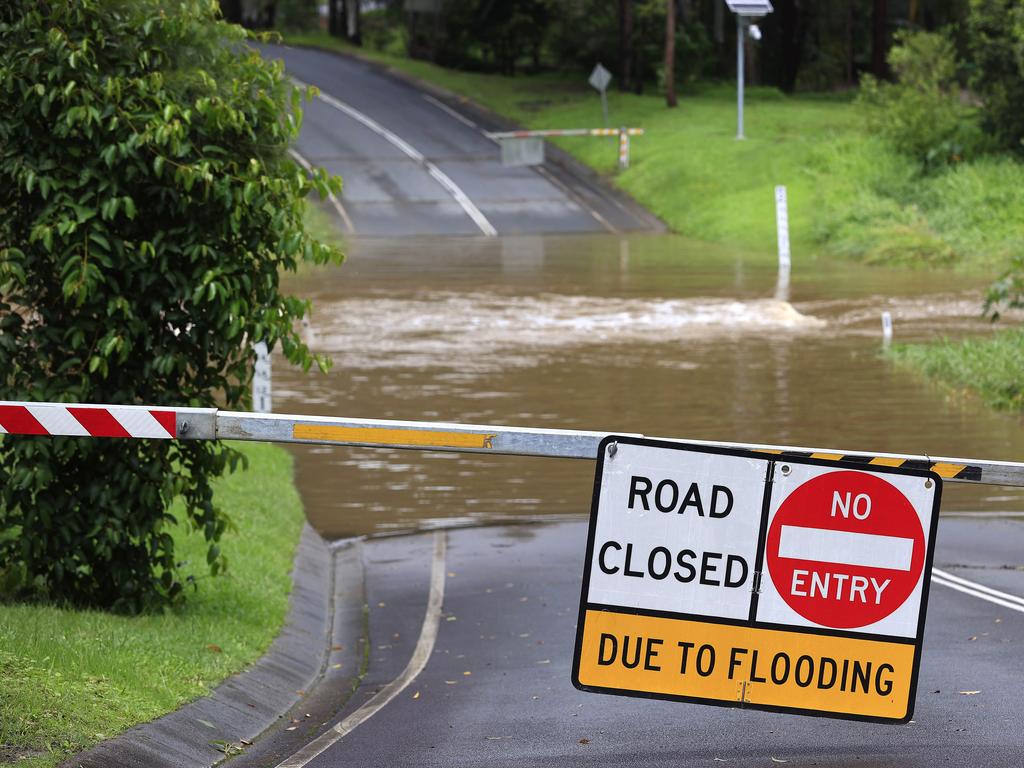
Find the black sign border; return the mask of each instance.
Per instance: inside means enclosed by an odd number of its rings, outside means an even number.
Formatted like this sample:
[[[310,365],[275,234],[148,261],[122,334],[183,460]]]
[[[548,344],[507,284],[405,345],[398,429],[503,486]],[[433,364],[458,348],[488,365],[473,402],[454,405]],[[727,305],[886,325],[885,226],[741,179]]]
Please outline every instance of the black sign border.
[[[943,483],[939,474],[928,470],[869,464],[870,469],[860,462],[788,456],[756,451],[609,434],[599,443],[588,529],[587,544],[571,676],[572,685],[580,691],[638,698],[665,700],[714,706],[887,724],[906,724],[914,717],[919,671]],[[614,443],[756,459],[768,463],[789,463],[932,479],[936,483],[923,574],[923,581],[916,637],[912,640],[908,638],[807,627],[798,627],[746,620],[737,620],[587,603],[589,590],[602,478],[608,446]],[[677,618],[708,623],[786,631],[801,634],[813,634],[914,645],[914,657],[906,712],[902,719],[744,702],[585,685],[579,681],[580,660],[587,609],[656,617]],[[763,569],[770,496],[766,491],[762,503],[762,522],[759,534],[755,571]]]

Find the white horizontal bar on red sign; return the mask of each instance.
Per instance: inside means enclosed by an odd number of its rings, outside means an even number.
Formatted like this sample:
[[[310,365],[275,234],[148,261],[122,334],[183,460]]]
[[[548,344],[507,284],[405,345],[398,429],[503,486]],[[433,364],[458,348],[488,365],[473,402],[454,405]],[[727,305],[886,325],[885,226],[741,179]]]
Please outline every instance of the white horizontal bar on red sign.
[[[214,437],[216,409],[178,408],[152,408],[145,406],[94,405],[67,403],[35,403],[0,401],[0,433],[25,435],[130,438],[171,439],[182,437]]]

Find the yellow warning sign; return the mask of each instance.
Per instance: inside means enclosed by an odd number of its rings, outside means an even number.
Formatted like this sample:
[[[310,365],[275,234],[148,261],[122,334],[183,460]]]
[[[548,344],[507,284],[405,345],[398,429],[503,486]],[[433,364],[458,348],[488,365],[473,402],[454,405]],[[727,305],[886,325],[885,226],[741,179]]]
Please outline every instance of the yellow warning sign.
[[[916,647],[911,643],[823,635],[599,610],[586,610],[574,683],[585,689],[691,699],[727,704],[822,712],[901,721],[908,717],[912,700]]]

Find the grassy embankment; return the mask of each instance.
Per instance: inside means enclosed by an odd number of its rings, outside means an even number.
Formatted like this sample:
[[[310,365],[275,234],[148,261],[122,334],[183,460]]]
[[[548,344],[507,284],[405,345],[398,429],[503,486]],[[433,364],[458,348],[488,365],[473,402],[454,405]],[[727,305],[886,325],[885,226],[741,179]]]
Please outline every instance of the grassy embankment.
[[[51,765],[134,724],[153,719],[211,690],[218,682],[256,660],[265,651],[283,624],[291,582],[289,573],[304,515],[294,484],[290,455],[276,447],[252,444],[241,448],[251,461],[248,469],[217,481],[216,498],[238,528],[226,534],[220,546],[229,559],[229,571],[215,579],[208,576],[202,537],[181,524],[175,528],[176,551],[200,583],[182,608],[161,614],[131,617],[37,605],[0,604],[0,764],[9,761],[31,768]]]
[[[994,276],[1006,269],[1010,254],[1024,250],[1024,165],[1008,157],[983,158],[928,175],[866,131],[861,114],[849,98],[781,94],[771,89],[753,88],[747,91],[746,142],[735,141],[735,93],[733,87],[697,85],[682,94],[678,109],[668,110],[659,96],[608,93],[612,124],[645,127],[647,134],[634,140],[631,168],[617,172],[614,139],[562,139],[557,143],[579,159],[603,173],[682,234],[770,255],[776,242],[772,190],[775,184],[788,185],[794,263],[820,254],[838,255],[871,264],[954,268]],[[509,77],[453,71],[391,53],[356,48],[322,34],[288,36],[288,43],[324,47],[358,55],[452,92],[529,127],[592,127],[600,124],[599,100],[580,76],[553,75]],[[952,386],[975,388],[992,406],[1021,408],[1024,403],[1014,390],[1024,336],[1012,332],[994,340],[894,348],[896,359]]]
[[[938,264],[989,273],[1001,271],[1009,254],[1024,242],[1024,166],[1006,158],[981,159],[929,177],[866,132],[861,114],[848,97],[812,95],[786,96],[771,88],[747,89],[746,141],[735,141],[735,93],[733,85],[695,85],[682,93],[678,109],[667,109],[661,96],[608,93],[611,124],[643,127],[648,133],[633,140],[632,167],[618,173],[615,139],[567,138],[556,142],[579,159],[603,173],[683,235],[769,253],[774,250],[775,228],[772,192],[776,183],[788,186],[794,259],[799,260],[818,253],[837,254],[878,264]],[[556,74],[511,77],[455,71],[392,54],[353,47],[324,34],[288,35],[288,43],[329,48],[364,57],[470,100],[528,127],[597,127],[601,120],[599,99],[582,77]]]

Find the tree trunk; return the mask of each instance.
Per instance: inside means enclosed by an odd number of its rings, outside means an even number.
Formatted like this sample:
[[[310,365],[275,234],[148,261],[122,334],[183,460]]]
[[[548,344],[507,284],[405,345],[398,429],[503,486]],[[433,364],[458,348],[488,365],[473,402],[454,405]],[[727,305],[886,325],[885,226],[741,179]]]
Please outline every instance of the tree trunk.
[[[618,86],[620,91],[627,92],[631,88],[632,82],[633,49],[633,0],[619,0],[619,56],[620,74]]]
[[[887,0],[874,0],[873,4],[872,25],[872,73],[879,78],[887,77],[887,67],[886,58],[888,43],[888,4]]]
[[[338,0],[328,0],[328,32],[330,36],[339,36],[339,27],[338,10],[337,6]]]
[[[677,99],[675,85],[675,48],[676,26],[676,13],[675,0],[666,0],[665,56],[664,67],[665,95],[667,107],[672,108],[677,107]]]
[[[346,13],[345,26],[345,33],[346,39],[356,45],[361,45],[361,4],[360,0],[345,0],[345,9]]]

